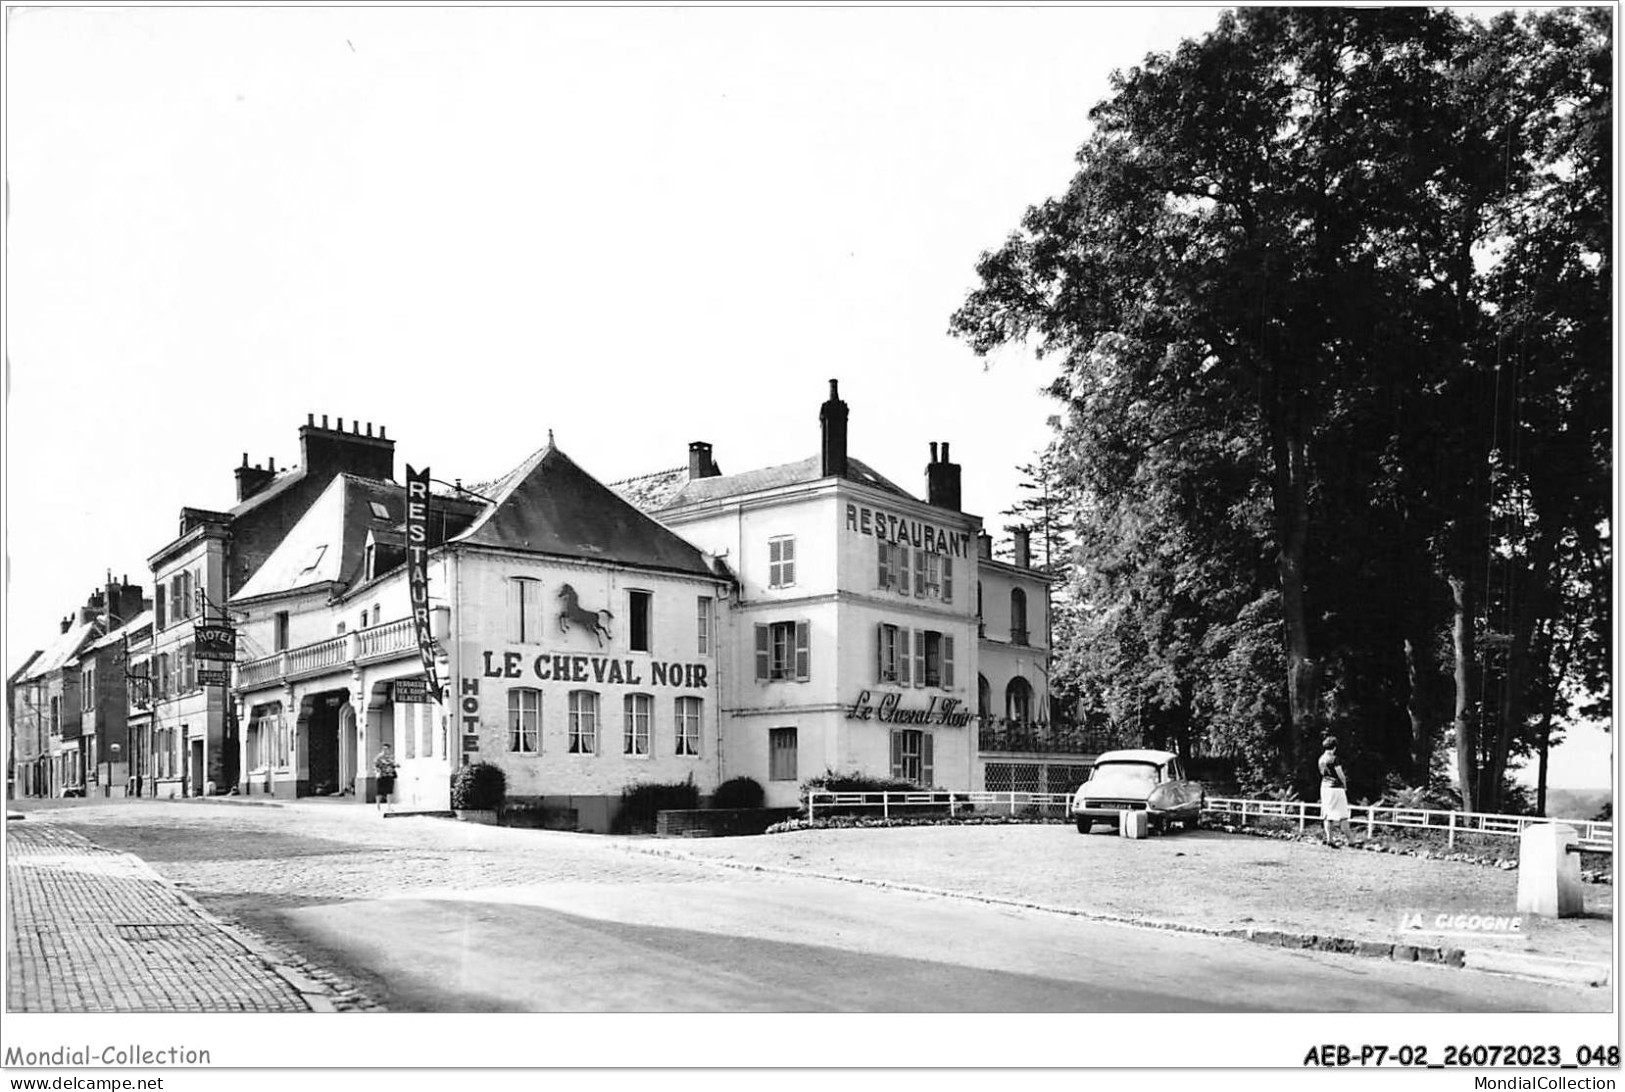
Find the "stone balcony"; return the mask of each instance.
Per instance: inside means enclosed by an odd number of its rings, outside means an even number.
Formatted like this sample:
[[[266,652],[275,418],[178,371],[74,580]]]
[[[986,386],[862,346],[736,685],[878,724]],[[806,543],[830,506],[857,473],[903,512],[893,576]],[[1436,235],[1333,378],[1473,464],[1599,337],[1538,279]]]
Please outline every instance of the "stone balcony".
[[[417,654],[417,643],[414,625],[410,617],[397,620],[290,649],[237,665],[236,689],[243,691],[282,685],[289,682],[350,670],[354,667]]]

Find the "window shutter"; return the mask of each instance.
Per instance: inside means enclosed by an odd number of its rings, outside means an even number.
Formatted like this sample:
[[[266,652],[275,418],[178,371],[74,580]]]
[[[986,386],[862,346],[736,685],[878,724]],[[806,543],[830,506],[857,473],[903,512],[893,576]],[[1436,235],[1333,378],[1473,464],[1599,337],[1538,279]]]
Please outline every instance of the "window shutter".
[[[898,627],[896,631],[897,635],[896,656],[896,665],[897,682],[904,686],[910,685],[911,673],[911,631],[904,627]]]
[[[524,641],[524,628],[522,623],[523,599],[523,581],[511,578],[506,581],[507,587],[508,640],[511,644]]]
[[[880,623],[877,627],[877,658],[876,663],[877,671],[876,682],[884,682],[886,678],[886,656],[885,625]]]
[[[913,634],[913,640],[915,661],[914,666],[914,686],[923,688],[926,684],[926,645],[924,632],[916,630]]]
[[[942,598],[944,602],[952,602],[953,596],[953,565],[951,556],[944,555],[941,560],[942,568]]]
[[[891,778],[900,779],[904,776],[903,771],[903,732],[893,730],[890,735],[891,749]]]
[[[781,582],[786,585],[792,585],[796,584],[795,567],[795,538],[782,539],[781,560]]]
[[[877,540],[877,563],[878,567],[877,578],[877,586],[882,589],[889,587],[889,553],[888,544],[883,541]]]
[[[769,677],[770,665],[769,630],[768,625],[761,624],[755,624],[755,645],[756,677],[758,681],[767,681]]]
[[[810,622],[806,620],[801,620],[796,623],[795,668],[797,681],[808,681],[810,677]]]
[[[908,546],[896,545],[894,549],[894,582],[899,594],[905,596],[909,595],[910,581],[909,573],[910,561],[910,552]]]
[[[942,686],[946,689],[951,689],[954,685],[954,636],[944,634],[941,639],[942,655]]]
[[[933,733],[927,732],[921,732],[921,775],[920,782],[923,787],[930,787],[934,785],[934,758]]]
[[[162,585],[158,585],[155,590],[155,628],[161,630],[166,627],[166,590]]]
[[[927,554],[922,548],[915,548],[914,553],[914,596],[919,597],[924,597],[926,590]]]

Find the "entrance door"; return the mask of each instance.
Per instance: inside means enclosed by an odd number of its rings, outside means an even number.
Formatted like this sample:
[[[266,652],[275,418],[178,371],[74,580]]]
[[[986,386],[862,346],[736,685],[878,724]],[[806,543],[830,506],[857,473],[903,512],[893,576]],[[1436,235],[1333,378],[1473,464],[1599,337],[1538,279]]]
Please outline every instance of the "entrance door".
[[[205,770],[204,753],[204,741],[200,739],[190,740],[189,778],[191,795],[200,796],[204,794],[204,774]]]

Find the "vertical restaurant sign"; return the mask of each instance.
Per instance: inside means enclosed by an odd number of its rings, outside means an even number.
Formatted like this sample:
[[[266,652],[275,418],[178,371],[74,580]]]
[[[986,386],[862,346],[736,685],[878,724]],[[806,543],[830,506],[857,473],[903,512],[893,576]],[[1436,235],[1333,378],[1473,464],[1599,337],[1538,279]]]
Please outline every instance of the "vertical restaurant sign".
[[[430,490],[429,467],[416,472],[408,463],[406,467],[407,497],[405,522],[408,560],[408,578],[413,621],[428,688],[438,702],[441,697],[436,671],[430,616],[427,569],[428,538],[427,519]]]

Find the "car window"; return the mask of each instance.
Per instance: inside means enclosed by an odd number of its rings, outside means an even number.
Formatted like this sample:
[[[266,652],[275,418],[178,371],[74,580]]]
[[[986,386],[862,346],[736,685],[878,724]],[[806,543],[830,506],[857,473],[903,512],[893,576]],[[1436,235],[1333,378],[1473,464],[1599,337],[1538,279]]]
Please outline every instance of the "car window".
[[[1095,765],[1091,777],[1091,783],[1109,784],[1150,789],[1158,783],[1158,767],[1151,763],[1131,762],[1110,762]]]

